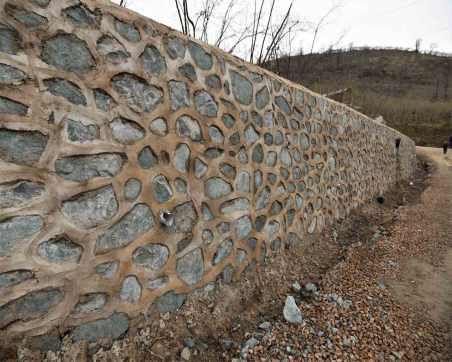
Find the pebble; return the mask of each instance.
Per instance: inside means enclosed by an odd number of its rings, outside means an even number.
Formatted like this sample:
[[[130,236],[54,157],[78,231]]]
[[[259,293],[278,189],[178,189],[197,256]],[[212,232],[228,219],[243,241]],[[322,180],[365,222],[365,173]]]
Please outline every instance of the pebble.
[[[284,310],[283,308],[283,313],[285,320],[289,322],[289,323],[300,324],[303,322],[303,318],[301,312],[296,303],[294,298],[291,296],[287,296],[285,303]]]
[[[181,358],[186,361],[189,361],[191,356],[190,348],[186,347],[182,350],[181,354]]]
[[[246,341],[242,349],[241,350],[241,356],[244,357],[245,357],[249,350],[252,349],[257,346],[259,342],[256,338],[252,337]]]
[[[269,331],[271,328],[271,323],[267,321],[264,322],[259,325],[259,329],[266,331]]]
[[[300,292],[301,290],[301,286],[297,281],[292,284],[292,289],[296,292]]]

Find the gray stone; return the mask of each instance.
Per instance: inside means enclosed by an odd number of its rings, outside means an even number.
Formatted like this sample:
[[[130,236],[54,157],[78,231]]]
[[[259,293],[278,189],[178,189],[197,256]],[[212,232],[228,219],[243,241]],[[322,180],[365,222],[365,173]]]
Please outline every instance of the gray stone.
[[[119,64],[125,62],[130,55],[122,44],[116,39],[111,36],[104,35],[97,40],[97,49],[100,54],[106,57],[107,61],[108,61],[114,64]]]
[[[96,239],[95,253],[98,254],[104,253],[110,250],[124,247],[128,245],[133,241],[154,227],[155,224],[154,217],[151,210],[147,204],[137,204],[116,223],[99,236],[97,240]]]
[[[144,50],[140,57],[143,64],[144,71],[149,74],[155,76],[159,76],[166,72],[167,68],[166,62],[164,57],[162,56],[160,52],[156,47],[152,45],[147,45]]]
[[[202,239],[206,244],[210,244],[213,240],[214,239],[214,235],[213,232],[209,229],[204,229],[202,232]]]
[[[199,248],[193,250],[181,257],[177,259],[176,266],[176,272],[180,279],[190,286],[194,285],[199,282],[202,278],[204,273],[204,261],[202,252],[203,251]]]
[[[112,132],[113,139],[122,144],[129,145],[133,144],[140,140],[144,138],[145,134],[145,130],[141,126],[135,122],[126,119],[121,117],[117,117],[110,123],[110,127]]]
[[[287,115],[291,113],[291,107],[287,101],[283,96],[278,96],[276,97],[275,98],[275,102],[278,107]]]
[[[263,88],[259,90],[256,94],[256,106],[258,109],[262,109],[265,107],[266,107],[270,100],[270,94],[268,89],[267,86],[264,86]]]
[[[201,129],[198,121],[194,119],[187,115],[183,115],[177,119],[176,124],[176,131],[179,137],[188,137],[193,141],[197,142],[201,141],[202,137]]]
[[[208,129],[209,136],[212,142],[218,144],[223,144],[224,142],[224,137],[223,133],[218,127],[211,125]]]
[[[208,87],[216,90],[220,90],[222,87],[221,80],[219,76],[215,74],[213,74],[206,77],[205,82]]]
[[[44,80],[44,84],[52,95],[65,98],[68,101],[73,104],[86,106],[87,102],[85,97],[81,90],[76,84],[61,78],[52,78]]]
[[[229,137],[229,143],[230,141],[231,145],[236,145],[240,144],[240,134],[238,131],[234,133]]]
[[[168,260],[169,256],[169,251],[167,247],[163,245],[157,244],[149,244],[142,247],[137,248],[133,253],[132,258],[134,264],[153,270],[159,270],[165,265]]]
[[[220,222],[216,227],[219,234],[223,235],[224,234],[229,233],[230,229],[230,223],[226,222]]]
[[[236,175],[236,169],[232,165],[222,162],[224,163],[221,163],[219,168],[221,173],[226,177],[230,179],[235,179]]]
[[[263,182],[263,175],[261,171],[260,170],[256,170],[254,173],[254,179],[255,189],[257,190],[258,188],[262,186]]]
[[[275,133],[274,140],[275,145],[282,145],[284,142],[284,137],[281,131],[278,131]]]
[[[139,300],[141,296],[141,286],[136,276],[132,275],[128,275],[124,280],[121,287],[120,294],[120,299],[127,302],[132,303],[137,303]]]
[[[158,164],[158,159],[157,157],[153,151],[149,146],[146,146],[139,152],[138,157],[138,162],[141,168],[146,169],[152,168]]]
[[[105,223],[113,218],[116,214],[118,210],[118,204],[114,190],[112,186],[108,185],[103,187],[76,195],[69,200],[63,201],[62,212],[67,219],[73,224],[81,228],[86,229],[93,228]]]
[[[240,218],[235,220],[234,220],[233,224],[234,226],[235,232],[237,239],[244,239],[249,236],[253,228],[251,218],[248,216],[244,216]]]
[[[26,116],[28,112],[28,106],[25,105],[21,103],[5,97],[0,97],[0,114],[9,114],[21,116]]]
[[[115,29],[122,37],[131,42],[136,43],[140,41],[141,39],[140,33],[139,31],[134,25],[115,18],[114,21],[114,25]]]
[[[187,192],[187,182],[182,178],[176,178],[174,182],[174,187],[177,193],[186,194]]]
[[[185,173],[189,172],[188,171],[190,156],[191,152],[189,147],[185,144],[179,144],[176,148],[173,160],[174,167],[180,172]]]
[[[269,238],[271,238],[277,234],[280,228],[280,225],[277,221],[273,220],[267,224],[267,225],[265,229]]]
[[[260,163],[262,163],[264,159],[264,152],[263,148],[261,144],[257,144],[253,149],[252,154],[252,158],[253,162]]]
[[[72,34],[60,33],[49,39],[44,41],[43,41],[41,57],[44,62],[57,68],[69,72],[74,72],[80,74],[86,73],[92,70],[96,65],[95,61],[85,41]]]
[[[278,215],[282,210],[282,204],[278,201],[274,201],[271,206],[270,211],[270,215],[275,216],[273,215]]]
[[[186,63],[178,68],[178,70],[180,74],[193,82],[197,80],[197,76],[195,68],[189,63]]]
[[[28,270],[13,270],[15,271],[10,271],[3,273],[0,274],[0,288],[4,288],[13,286],[34,278],[34,275],[32,271]]]
[[[299,142],[300,148],[304,151],[308,150],[310,147],[310,140],[309,138],[306,134],[302,133],[299,137]]]
[[[163,118],[159,117],[150,122],[149,129],[150,131],[156,135],[161,136],[166,136],[168,133],[168,128],[167,121]]]
[[[228,214],[238,212],[250,211],[250,203],[248,199],[246,198],[235,198],[237,199],[230,200],[225,202],[220,205],[220,211],[224,214]]]
[[[35,215],[26,215],[24,216],[16,216],[2,220],[0,223],[0,256],[8,256],[17,243],[18,243],[35,235],[42,229],[44,222],[41,216]]]
[[[39,6],[45,8],[43,7],[47,7],[50,2],[50,0],[31,0],[33,3]]]
[[[7,3],[4,8],[6,13],[25,26],[26,26],[28,31],[34,30],[35,29],[48,23],[48,19],[32,11],[29,11],[21,7],[16,6],[9,3]]]
[[[18,32],[13,28],[11,28],[3,24],[0,24],[0,51],[9,54],[15,55],[19,53],[22,49],[22,40]]]
[[[215,159],[222,156],[224,154],[224,150],[220,148],[216,147],[211,147],[204,151],[204,156],[209,159]]]
[[[266,321],[262,323],[258,326],[258,328],[267,332],[271,330],[272,326],[270,322]]]
[[[179,253],[186,249],[192,242],[193,240],[193,236],[191,235],[188,236],[178,241],[177,244],[176,249],[176,253]]]
[[[84,182],[96,177],[113,177],[117,175],[121,172],[122,168],[126,161],[126,157],[124,154],[114,153],[100,153],[102,154],[86,155],[78,155],[57,159],[55,163],[55,172],[66,180],[69,180],[79,182]]]
[[[268,173],[267,176],[267,182],[272,185],[274,185],[276,183],[277,179],[277,175],[273,173]]]
[[[209,207],[206,203],[202,203],[201,209],[204,221],[210,221],[214,219],[214,216]]]
[[[255,221],[255,227],[258,232],[262,231],[266,224],[267,218],[267,216],[263,215],[261,215],[257,217]]]
[[[218,199],[223,197],[231,193],[232,192],[232,188],[230,184],[221,178],[217,177],[212,177],[205,182],[204,187],[204,191],[206,195],[207,196],[212,199]]]
[[[239,151],[239,152],[237,156],[238,159],[241,164],[247,164],[248,162],[248,155],[246,150],[245,147],[242,146]]]
[[[165,276],[152,280],[150,280],[147,285],[147,288],[152,290],[159,289],[164,287],[168,284],[169,280],[170,279],[166,276]]]
[[[233,116],[229,114],[224,114],[222,118],[223,124],[224,124],[226,128],[230,129],[234,127],[235,123],[235,120]]]
[[[104,112],[108,112],[113,108],[116,106],[116,102],[114,100],[108,93],[101,89],[95,89],[93,90],[95,101],[97,108],[103,110]]]
[[[271,146],[273,143],[273,138],[272,134],[268,133],[265,133],[264,136],[264,143],[269,146]]]
[[[119,262],[117,261],[111,261],[113,262],[108,262],[97,265],[95,269],[96,273],[100,275],[105,278],[109,279],[113,278],[117,271],[119,266]]]
[[[224,268],[222,273],[221,274],[221,279],[222,283],[226,284],[230,284],[232,281],[233,276],[234,272],[234,268],[229,264]]]
[[[253,100],[253,86],[251,82],[246,78],[239,73],[231,70],[230,72],[232,89],[233,94],[235,99],[240,103],[244,105],[250,105]]]
[[[226,239],[221,242],[216,251],[213,258],[212,265],[216,265],[220,263],[226,258],[230,255],[233,250],[233,241],[230,239]]]
[[[76,26],[83,27],[95,27],[98,25],[98,21],[96,15],[89,10],[89,9],[82,5],[75,5],[62,10],[62,13],[70,19]]]
[[[203,177],[206,173],[208,169],[208,168],[207,164],[200,159],[199,158],[195,158],[194,163],[194,171],[195,177],[199,179]]]
[[[248,172],[244,171],[240,171],[236,180],[235,185],[236,191],[240,192],[249,193],[250,191],[250,186],[251,178]]]
[[[287,147],[285,147],[281,150],[280,155],[280,160],[284,167],[290,167],[292,164],[292,158],[290,153]]]
[[[86,341],[89,342],[95,342],[99,339],[105,338],[110,339],[117,339],[126,333],[129,327],[129,322],[126,313],[116,313],[116,312],[106,319],[100,319],[85,323],[75,328],[71,335],[74,342]]]
[[[182,40],[176,37],[171,37],[166,39],[165,39],[164,43],[165,47],[166,50],[171,59],[184,58],[186,50],[185,46]]]
[[[45,353],[49,351],[56,352],[61,349],[61,345],[62,343],[60,337],[56,333],[52,335],[45,334],[45,335],[34,336],[30,338],[27,338],[27,346],[30,350],[35,351],[37,350],[41,352]]]
[[[133,178],[128,180],[125,184],[124,189],[124,198],[129,201],[133,201],[134,200],[138,197],[141,192],[142,188],[142,184],[140,180]]]
[[[177,111],[182,108],[190,106],[190,101],[188,89],[186,82],[180,81],[171,80],[168,82],[169,86],[169,91],[171,103],[171,108],[173,111]]]
[[[213,63],[213,59],[211,54],[205,51],[203,47],[194,42],[190,41],[188,45],[189,52],[191,56],[195,62],[198,67],[203,70],[210,70],[212,67]]]
[[[287,296],[285,303],[285,305],[283,311],[283,315],[286,321],[290,323],[296,324],[300,324],[303,323],[303,318],[300,310],[296,304],[295,299],[291,296]]]
[[[59,236],[43,242],[39,244],[37,251],[38,255],[43,258],[50,262],[57,263],[79,263],[83,250],[81,246],[68,239],[65,235]]]
[[[260,135],[259,134],[252,125],[248,125],[245,129],[244,133],[245,139],[247,145],[251,145],[255,143],[259,138]]]
[[[173,195],[173,192],[165,176],[161,175],[160,175],[153,177],[152,186],[153,192],[155,200],[159,203],[164,203],[170,200]]]
[[[159,104],[163,102],[163,93],[162,89],[150,84],[145,80],[132,74],[126,73],[120,73],[112,78],[111,82],[114,89],[117,92],[126,100],[131,109],[137,112],[151,112],[155,110]]]
[[[182,306],[186,299],[187,295],[185,294],[178,294],[172,291],[166,293],[160,297],[155,301],[159,313],[163,314],[176,311]]]
[[[3,85],[18,85],[23,83],[27,78],[27,74],[21,70],[17,68],[13,67],[9,65],[0,63],[0,84]]]
[[[189,201],[178,205],[170,212],[174,215],[174,222],[171,226],[166,229],[168,232],[175,233],[191,233],[198,220],[198,216],[194,207],[193,202]]]
[[[93,124],[88,124],[86,125],[81,122],[69,119],[67,123],[67,133],[69,141],[74,142],[81,142],[79,143],[89,142],[99,138],[100,134],[99,127]]]
[[[45,289],[37,291],[31,292],[0,307],[0,328],[4,328],[15,322],[22,321],[28,321],[39,318],[47,314],[49,311],[63,300],[64,294],[60,289]]]
[[[45,185],[31,181],[19,180],[6,183],[0,184],[0,209],[14,207],[19,207],[25,204],[29,204],[35,199],[39,198],[44,194],[45,190]]]
[[[266,156],[266,160],[265,162],[267,166],[272,167],[276,165],[277,161],[277,153],[273,151],[269,151]]]
[[[209,117],[216,117],[218,110],[218,106],[213,96],[204,90],[199,90],[201,91],[196,91],[194,96],[195,98],[195,105],[196,109],[201,115]]]
[[[256,201],[256,210],[260,210],[267,207],[271,197],[271,190],[267,185],[265,188],[261,190],[257,196]]]
[[[274,126],[273,116],[273,112],[267,112],[264,114],[263,121],[263,126],[267,128],[273,128]]]
[[[95,312],[103,308],[107,302],[107,295],[103,293],[92,293],[86,294],[81,296],[77,304],[74,309],[74,313],[78,314],[91,313]]]

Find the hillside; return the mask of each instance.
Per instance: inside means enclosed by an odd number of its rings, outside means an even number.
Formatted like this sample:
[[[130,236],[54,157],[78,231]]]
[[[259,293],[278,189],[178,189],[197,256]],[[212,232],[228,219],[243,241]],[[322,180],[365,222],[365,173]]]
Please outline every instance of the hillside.
[[[418,53],[412,51],[389,49],[360,49],[356,50],[297,56],[280,59],[277,64],[272,64],[273,70],[283,76],[300,83],[318,92],[325,94],[344,88],[352,88],[353,107],[372,117],[382,115],[388,124],[414,139],[418,145],[440,146],[452,133],[452,57]]]

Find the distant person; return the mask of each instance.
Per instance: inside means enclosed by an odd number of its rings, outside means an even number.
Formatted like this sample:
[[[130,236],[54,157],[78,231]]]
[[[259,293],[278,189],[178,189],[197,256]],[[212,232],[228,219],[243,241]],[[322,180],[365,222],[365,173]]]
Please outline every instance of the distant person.
[[[443,144],[443,154],[446,155],[447,153],[448,147],[448,143],[446,142],[444,143]]]

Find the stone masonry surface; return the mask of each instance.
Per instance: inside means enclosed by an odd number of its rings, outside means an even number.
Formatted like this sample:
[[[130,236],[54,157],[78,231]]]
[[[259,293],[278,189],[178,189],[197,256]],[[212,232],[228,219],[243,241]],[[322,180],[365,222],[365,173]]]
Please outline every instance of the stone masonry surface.
[[[0,337],[45,334],[56,327],[77,341],[119,337],[127,331],[130,320],[154,305],[162,312],[174,311],[182,305],[189,292],[220,278],[226,281],[238,276],[245,268],[289,243],[302,243],[307,236],[320,233],[324,227],[412,174],[415,162],[415,144],[407,137],[345,106],[325,98],[262,69],[186,37],[173,30],[106,1],[53,0],[49,1],[0,0],[0,235]],[[402,139],[398,152],[394,146],[397,138]]]

